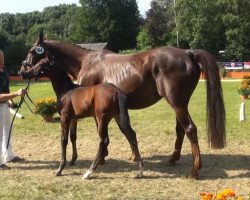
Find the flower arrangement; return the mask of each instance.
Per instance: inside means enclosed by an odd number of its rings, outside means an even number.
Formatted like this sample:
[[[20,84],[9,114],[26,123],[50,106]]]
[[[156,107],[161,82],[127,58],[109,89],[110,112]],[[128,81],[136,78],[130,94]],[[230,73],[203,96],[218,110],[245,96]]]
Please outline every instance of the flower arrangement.
[[[250,95],[250,76],[244,76],[240,84],[238,91],[239,94],[247,97]]]
[[[54,115],[57,111],[57,103],[55,99],[50,97],[46,98],[38,99],[35,103],[34,113],[37,114],[38,114],[44,117],[44,116],[49,115]]]
[[[241,196],[237,196],[234,190],[230,189],[227,189],[223,190],[223,191],[216,194],[211,193],[207,192],[201,192],[200,194],[201,200],[243,200],[243,197]]]

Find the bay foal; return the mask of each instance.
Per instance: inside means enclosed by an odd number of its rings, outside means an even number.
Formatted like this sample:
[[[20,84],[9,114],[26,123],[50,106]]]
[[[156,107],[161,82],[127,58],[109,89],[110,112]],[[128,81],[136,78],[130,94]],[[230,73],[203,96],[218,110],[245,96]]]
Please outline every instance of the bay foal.
[[[41,74],[48,76],[52,83],[52,85],[57,97],[58,111],[60,115],[61,125],[61,162],[56,174],[57,176],[61,175],[62,171],[66,165],[66,149],[68,142],[69,127],[72,120],[88,117],[94,117],[96,122],[97,127],[100,140],[98,152],[93,162],[88,170],[84,175],[84,178],[89,178],[92,173],[97,169],[98,164],[103,164],[108,153],[107,147],[109,143],[108,130],[108,125],[112,118],[114,118],[118,125],[121,131],[126,137],[130,145],[131,149],[135,152],[138,159],[139,171],[138,177],[142,177],[142,169],[143,165],[139,151],[135,132],[131,127],[126,103],[127,99],[126,95],[117,88],[113,84],[105,83],[93,86],[81,87],[73,83],[66,72],[61,67],[60,69],[59,64],[56,60],[45,58],[40,61],[25,74],[31,77],[38,76]],[[76,139],[76,133],[74,130],[71,134],[71,138]]]

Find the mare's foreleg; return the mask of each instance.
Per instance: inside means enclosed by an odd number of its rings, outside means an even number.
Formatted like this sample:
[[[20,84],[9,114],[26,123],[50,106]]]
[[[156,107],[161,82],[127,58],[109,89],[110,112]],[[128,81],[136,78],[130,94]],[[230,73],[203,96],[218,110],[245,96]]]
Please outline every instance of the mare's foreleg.
[[[115,119],[121,131],[125,136],[129,143],[132,150],[133,151],[137,161],[137,163],[139,167],[139,172],[137,176],[138,178],[142,178],[143,174],[143,165],[140,153],[139,152],[138,144],[135,131],[131,127],[128,113],[127,113],[121,118],[120,116],[116,116]]]
[[[176,120],[176,136],[175,149],[172,155],[169,160],[169,164],[171,165],[175,165],[175,162],[179,160],[180,158],[182,146],[185,133],[185,132],[183,128],[180,123],[179,123],[177,119]]]
[[[62,116],[61,117],[61,160],[60,165],[57,171],[56,176],[60,176],[62,172],[62,171],[66,165],[66,149],[68,142],[69,126],[70,120],[66,119],[66,117]]]
[[[77,159],[77,150],[76,145],[77,133],[76,135],[77,131],[77,119],[73,119],[72,121],[71,119],[70,126],[70,138],[72,145],[72,157],[70,163],[69,161],[69,165],[74,165],[74,164]]]
[[[100,139],[98,152],[93,162],[88,170],[84,175],[83,178],[86,179],[90,178],[91,174],[97,169],[98,164],[99,164],[103,161],[106,154],[106,150],[109,143],[108,136],[108,124],[107,120],[105,121],[103,117],[100,119],[98,119],[98,131],[99,137]]]

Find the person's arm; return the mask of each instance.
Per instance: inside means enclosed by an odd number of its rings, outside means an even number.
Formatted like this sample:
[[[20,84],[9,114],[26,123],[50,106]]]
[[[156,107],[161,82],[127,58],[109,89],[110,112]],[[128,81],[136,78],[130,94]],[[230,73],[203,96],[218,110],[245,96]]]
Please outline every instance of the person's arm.
[[[4,94],[0,94],[0,102],[4,102],[12,99],[18,96],[23,96],[25,93],[25,89],[22,89],[18,90],[19,91]]]

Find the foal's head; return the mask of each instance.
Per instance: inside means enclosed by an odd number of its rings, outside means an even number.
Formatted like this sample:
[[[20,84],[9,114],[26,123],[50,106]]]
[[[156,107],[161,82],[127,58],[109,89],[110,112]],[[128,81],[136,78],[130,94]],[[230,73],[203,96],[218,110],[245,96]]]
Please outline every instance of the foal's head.
[[[52,66],[54,66],[55,62],[55,60],[54,59],[44,58],[38,62],[38,63],[33,66],[26,69],[23,73],[23,77],[30,79],[33,78],[37,79],[37,78],[46,76],[46,78],[49,74],[51,70]]]

